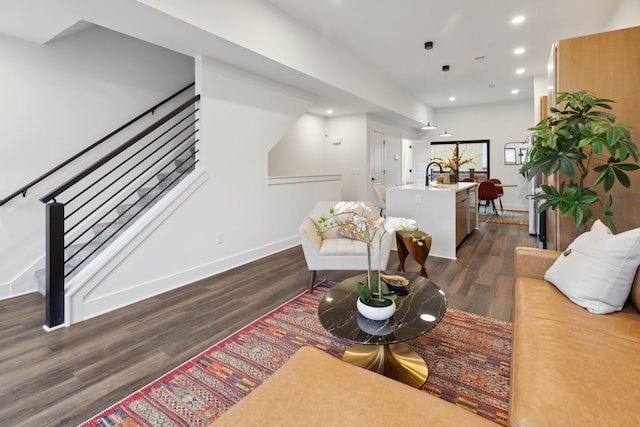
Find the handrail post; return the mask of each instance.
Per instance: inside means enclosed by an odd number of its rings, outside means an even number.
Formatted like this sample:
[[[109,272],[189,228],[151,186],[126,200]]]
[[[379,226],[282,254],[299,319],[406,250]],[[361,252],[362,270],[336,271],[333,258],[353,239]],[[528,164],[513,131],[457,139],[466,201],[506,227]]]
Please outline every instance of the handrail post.
[[[54,202],[46,205],[46,327],[50,329],[63,324],[64,322],[64,209],[65,204]]]

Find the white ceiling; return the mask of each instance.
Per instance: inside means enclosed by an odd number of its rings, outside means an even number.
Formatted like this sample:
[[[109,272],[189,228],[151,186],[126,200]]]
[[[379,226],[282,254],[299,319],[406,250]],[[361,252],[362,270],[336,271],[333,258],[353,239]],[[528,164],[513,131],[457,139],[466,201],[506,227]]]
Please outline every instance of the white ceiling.
[[[533,76],[546,74],[546,67],[553,41],[600,32],[604,30],[619,3],[618,0],[356,0],[268,0],[273,4],[335,44],[341,46],[367,62],[431,107],[439,108],[533,97]],[[519,25],[511,24],[511,18],[517,15],[525,16],[525,21]],[[518,47],[526,48],[525,54],[517,56],[512,52]],[[423,48],[426,41],[434,41],[434,48],[428,51]],[[442,65],[450,65],[450,71],[445,74],[442,70]],[[524,74],[516,75],[517,68],[525,68]],[[512,89],[519,89],[518,96],[511,93]],[[449,96],[455,96],[457,101],[449,102]]]
[[[246,11],[262,3],[271,5],[317,34],[318,38],[351,54],[353,59],[366,64],[389,79],[395,86],[433,108],[440,108],[533,98],[533,77],[544,75],[552,43],[557,40],[611,30],[612,18],[621,4],[639,0],[216,0],[218,11],[231,11],[230,7]],[[402,122],[405,118],[365,99],[365,93],[355,97],[348,89],[339,88],[236,44],[145,6],[145,3],[176,6],[171,0],[55,0],[0,0],[0,33],[39,43],[44,43],[85,28],[88,22],[104,26],[185,54],[210,56],[296,87],[314,96],[315,102],[310,112],[325,115],[327,107],[339,114],[374,112]],[[204,0],[181,1],[185,8],[205,8],[215,3],[199,3]],[[522,14],[527,19],[518,26],[511,24],[511,17]],[[523,47],[527,51],[519,57],[512,54],[515,47]],[[423,48],[426,41],[434,41],[434,48],[428,51]],[[640,25],[639,16],[630,18],[634,25]],[[448,73],[441,72],[443,64],[452,67]],[[420,126],[413,119],[407,119],[407,125]],[[524,74],[516,75],[516,68],[525,68]],[[243,25],[259,27],[245,19]],[[510,92],[514,89],[520,90],[516,96]],[[451,95],[457,98],[452,102],[448,100]]]

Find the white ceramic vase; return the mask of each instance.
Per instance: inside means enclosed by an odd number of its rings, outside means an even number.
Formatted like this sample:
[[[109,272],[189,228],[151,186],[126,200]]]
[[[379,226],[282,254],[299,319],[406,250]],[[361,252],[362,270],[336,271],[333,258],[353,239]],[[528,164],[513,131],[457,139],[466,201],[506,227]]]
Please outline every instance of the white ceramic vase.
[[[392,301],[392,305],[381,307],[370,306],[364,303],[358,297],[357,302],[357,308],[359,313],[366,318],[372,320],[380,321],[389,319],[394,314],[396,310],[396,306],[395,301]]]

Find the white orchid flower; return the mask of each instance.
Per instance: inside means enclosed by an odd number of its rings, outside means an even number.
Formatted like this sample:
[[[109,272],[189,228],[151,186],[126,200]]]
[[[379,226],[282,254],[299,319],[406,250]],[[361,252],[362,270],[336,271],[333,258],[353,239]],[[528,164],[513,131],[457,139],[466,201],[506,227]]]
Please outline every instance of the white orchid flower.
[[[336,214],[351,213],[359,209],[359,208],[363,208],[366,206],[361,202],[339,202],[335,205],[334,209],[334,213]]]
[[[334,214],[341,214],[351,209],[349,209],[351,203],[349,202],[340,202],[336,204],[333,211]]]
[[[412,219],[393,217],[387,217],[384,226],[386,232],[390,233],[401,230],[405,229],[412,229],[416,226],[416,221]]]
[[[347,215],[364,215],[365,212],[369,212],[372,208],[364,202],[359,201],[357,202],[338,202],[333,208],[331,213],[336,216],[343,217]]]
[[[374,228],[377,229],[380,227],[383,227],[386,221],[386,218],[384,217],[379,217],[374,224]]]
[[[352,221],[359,231],[365,231],[367,226],[367,219],[364,217],[359,215],[355,215],[352,217]]]
[[[383,236],[388,233],[415,227],[416,221],[411,219],[377,216],[373,226],[369,227],[367,215],[364,214],[373,211],[372,206],[364,202],[338,202],[335,206],[330,209],[331,218],[320,217],[320,221],[327,229],[349,223],[353,224],[359,232],[363,232],[366,238],[368,261],[367,280],[364,286],[368,287],[369,295],[373,294],[372,283],[372,266],[371,262],[372,254],[376,255],[380,257]],[[382,281],[378,279],[377,296],[376,299],[392,299],[385,294],[381,285]],[[379,236],[377,240],[379,250],[376,252],[373,246],[375,236]],[[380,266],[378,266],[378,278],[380,277]],[[321,235],[323,231],[318,230],[318,235]],[[368,216],[373,218],[373,214]]]
[[[416,224],[417,222],[415,220],[407,218],[402,218],[402,228],[405,229],[412,229],[416,228]]]

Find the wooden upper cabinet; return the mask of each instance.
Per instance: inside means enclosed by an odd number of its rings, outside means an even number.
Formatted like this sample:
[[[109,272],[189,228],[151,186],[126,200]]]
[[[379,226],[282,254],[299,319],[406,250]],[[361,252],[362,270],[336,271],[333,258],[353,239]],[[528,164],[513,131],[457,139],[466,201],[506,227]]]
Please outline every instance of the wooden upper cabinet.
[[[569,92],[586,90],[600,97],[614,100],[612,113],[617,116],[617,121],[632,126],[631,132],[632,140],[640,147],[640,27],[625,29],[559,41],[551,57],[556,61],[551,73],[555,80],[555,89],[559,92]],[[617,183],[610,193],[613,198],[612,210],[614,214],[613,219],[619,232],[640,227],[640,171],[629,172],[631,187],[627,189]],[[549,226],[548,233],[548,242],[556,245],[555,249],[563,250],[572,242],[576,235],[573,217],[558,217],[557,212],[553,212],[558,223],[553,225],[555,231]],[[592,210],[597,217],[602,211],[602,207],[596,207]],[[601,196],[604,194],[601,184],[596,189]],[[595,180],[594,172],[588,178]],[[553,104],[553,100],[549,98],[549,104]],[[606,197],[601,197],[606,204]],[[549,243],[548,248],[554,249]]]

